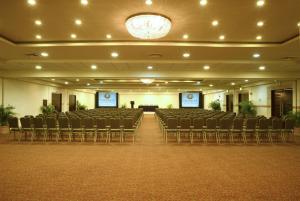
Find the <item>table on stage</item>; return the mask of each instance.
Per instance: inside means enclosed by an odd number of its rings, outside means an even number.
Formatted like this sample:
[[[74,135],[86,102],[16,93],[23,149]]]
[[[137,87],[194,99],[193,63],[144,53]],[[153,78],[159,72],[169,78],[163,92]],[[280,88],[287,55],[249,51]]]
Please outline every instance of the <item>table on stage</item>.
[[[156,108],[160,108],[159,107],[158,105],[139,105],[138,108],[142,108],[144,110],[142,111],[149,112],[154,112]]]

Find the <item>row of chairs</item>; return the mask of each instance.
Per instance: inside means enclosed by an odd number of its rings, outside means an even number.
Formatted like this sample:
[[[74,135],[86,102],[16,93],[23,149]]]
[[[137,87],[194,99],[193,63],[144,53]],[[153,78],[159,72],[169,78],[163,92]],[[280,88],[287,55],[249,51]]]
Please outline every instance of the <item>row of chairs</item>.
[[[176,141],[180,143],[182,137],[188,137],[190,142],[192,144],[196,135],[198,138],[202,137],[203,142],[206,143],[212,139],[218,143],[220,143],[225,140],[230,141],[228,142],[233,143],[238,140],[247,143],[251,139],[255,140],[258,145],[264,140],[273,143],[274,141],[278,142],[280,141],[287,142],[291,135],[294,141],[294,121],[290,119],[283,120],[276,118],[270,120],[265,118],[250,118],[246,119],[240,118],[223,118],[219,119],[215,118],[211,118],[205,119],[200,117],[192,119],[192,122],[190,118],[169,118],[165,121],[159,119],[165,143],[168,143],[168,138],[170,135],[176,137]]]
[[[38,140],[42,137],[44,142],[51,140],[55,137],[55,141],[63,140],[67,139],[69,142],[74,141],[79,138],[81,142],[87,141],[91,137],[95,143],[105,137],[105,143],[110,143],[112,139],[117,136],[120,142],[124,142],[127,136],[131,135],[134,144],[136,136],[136,131],[141,121],[141,117],[136,121],[132,118],[126,118],[122,119],[118,118],[107,119],[101,118],[96,119],[88,117],[84,118],[69,118],[62,116],[57,119],[52,116],[44,118],[40,116],[36,117],[24,117],[20,118],[21,126],[20,128],[19,124],[19,120],[15,117],[8,120],[10,132],[14,139],[19,135],[18,140],[21,141],[22,139],[27,140],[27,136],[29,135],[32,143],[34,140]]]

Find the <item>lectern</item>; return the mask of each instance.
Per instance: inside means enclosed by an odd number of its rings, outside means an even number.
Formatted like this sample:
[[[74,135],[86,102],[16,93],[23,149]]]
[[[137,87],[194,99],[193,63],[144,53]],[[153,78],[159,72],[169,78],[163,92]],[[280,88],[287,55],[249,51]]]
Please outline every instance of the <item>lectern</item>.
[[[130,101],[131,107],[131,108],[135,108],[134,107],[135,102],[134,101]]]

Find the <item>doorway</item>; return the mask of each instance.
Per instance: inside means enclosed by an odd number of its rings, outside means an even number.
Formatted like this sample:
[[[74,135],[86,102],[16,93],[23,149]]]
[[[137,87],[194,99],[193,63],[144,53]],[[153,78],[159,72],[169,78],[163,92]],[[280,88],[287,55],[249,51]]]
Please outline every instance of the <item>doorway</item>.
[[[52,105],[56,108],[54,109],[58,112],[61,112],[62,110],[62,94],[56,93],[52,93]]]
[[[226,95],[226,112],[233,112],[233,96],[231,93],[230,95]]]
[[[282,89],[272,90],[271,93],[271,100],[272,116],[277,117],[281,117],[285,115],[293,109],[293,90],[289,88],[287,89]]]
[[[69,111],[76,111],[76,95],[69,95]]]

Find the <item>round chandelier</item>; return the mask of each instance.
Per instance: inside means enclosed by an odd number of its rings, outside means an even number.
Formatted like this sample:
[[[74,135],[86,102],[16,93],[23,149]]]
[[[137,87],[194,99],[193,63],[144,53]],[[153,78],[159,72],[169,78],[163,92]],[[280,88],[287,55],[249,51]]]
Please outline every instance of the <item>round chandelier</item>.
[[[151,13],[139,13],[141,14],[136,14],[131,16],[127,19],[125,24],[128,31],[131,35],[137,38],[142,39],[158,39],[163,37],[167,35],[169,32],[172,26],[171,20],[167,17],[159,14]]]

